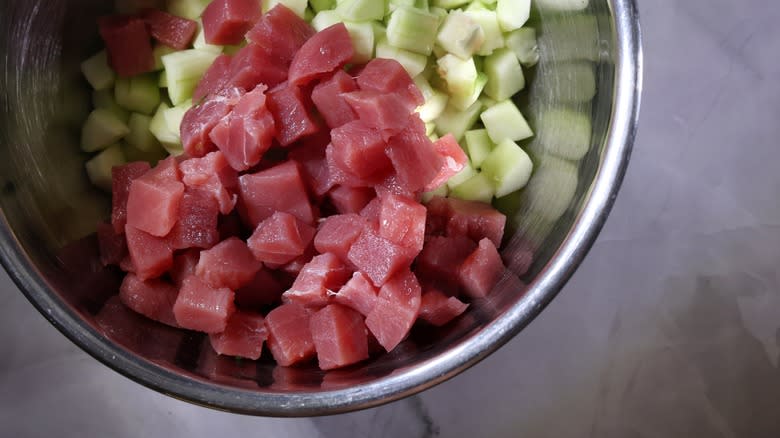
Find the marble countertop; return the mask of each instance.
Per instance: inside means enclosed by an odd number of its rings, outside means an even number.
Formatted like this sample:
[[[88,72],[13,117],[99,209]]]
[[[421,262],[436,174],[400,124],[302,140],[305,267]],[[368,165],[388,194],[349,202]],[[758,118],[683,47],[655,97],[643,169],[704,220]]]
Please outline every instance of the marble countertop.
[[[101,365],[69,342],[41,317],[0,271],[0,421],[3,436],[170,436],[373,437],[687,437],[780,437],[777,402],[780,398],[780,274],[777,268],[780,257],[780,175],[776,167],[780,159],[780,82],[780,9],[773,0],[657,0],[640,2],[645,47],[645,88],[639,137],[627,178],[609,222],[583,265],[556,300],[529,327],[491,357],[456,378],[419,395],[375,409],[345,415],[312,419],[275,419],[238,416],[197,407],[148,390]]]

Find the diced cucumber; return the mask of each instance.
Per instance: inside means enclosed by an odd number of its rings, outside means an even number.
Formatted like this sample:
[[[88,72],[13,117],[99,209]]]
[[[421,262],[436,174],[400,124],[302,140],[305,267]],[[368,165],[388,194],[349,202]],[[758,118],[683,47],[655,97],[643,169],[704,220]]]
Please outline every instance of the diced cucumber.
[[[448,105],[439,117],[435,121],[437,128],[436,132],[442,136],[451,133],[459,142],[466,131],[470,129],[478,119],[483,108],[482,104],[479,100],[467,109],[462,111],[450,105]]]
[[[384,18],[387,8],[387,0],[337,0],[337,4],[335,10],[344,21],[358,21],[381,20]]]
[[[120,120],[125,123],[129,120],[130,112],[118,105],[115,100],[114,95],[114,90],[107,89],[105,90],[95,90],[92,94],[92,104],[95,109],[101,108],[111,111]]]
[[[488,81],[488,76],[480,71],[474,84],[474,88],[471,95],[461,96],[452,95],[449,100],[449,105],[459,109],[464,110],[471,106],[475,102],[476,102],[483,91]]]
[[[444,20],[439,30],[436,41],[438,45],[447,51],[465,60],[470,58],[474,53],[480,49],[485,40],[485,36],[483,28],[473,18],[458,10],[449,13]]]
[[[551,101],[560,102],[581,103],[590,101],[596,95],[596,79],[593,65],[589,62],[579,61],[574,62],[562,62],[552,64],[544,75],[537,76],[537,83],[536,88],[547,95]]]
[[[82,150],[86,152],[94,152],[105,148],[118,141],[128,134],[130,130],[127,125],[116,116],[112,111],[103,108],[99,108],[92,111],[86,120],[82,128],[81,145]]]
[[[336,7],[336,0],[309,0],[309,4],[310,4],[314,12],[317,13],[326,10],[330,10]]]
[[[268,11],[278,4],[282,4],[291,10],[297,15],[302,18],[304,17],[305,11],[308,4],[308,0],[262,0],[262,10],[264,13]]]
[[[435,124],[431,122],[427,122],[425,123],[426,135],[428,136],[435,135]]]
[[[374,40],[378,43],[379,41],[386,40],[386,28],[383,22],[379,21],[372,21],[371,23],[374,31]]]
[[[219,54],[208,50],[190,49],[169,54],[162,57],[168,79],[168,91],[172,104],[177,105],[191,98],[195,88],[200,79]]]
[[[425,55],[430,55],[433,48],[439,25],[439,17],[428,12],[406,6],[402,6],[393,11],[387,23],[387,38],[389,43],[396,47],[408,50]]]
[[[117,104],[130,111],[150,115],[155,109],[159,104],[161,100],[158,78],[156,74],[151,73],[127,78],[118,77],[115,86],[115,99]]]
[[[446,185],[451,189],[455,187],[468,180],[477,174],[477,172],[470,163],[466,163],[464,167],[460,172],[453,176],[447,181]]]
[[[495,9],[495,7],[497,0],[478,0],[489,9]]]
[[[471,96],[475,88],[478,75],[477,71],[473,58],[468,58],[468,60],[464,60],[452,54],[448,54],[443,57],[438,59],[437,63],[439,75],[444,79],[451,98],[456,98],[460,99]]]
[[[158,144],[156,147],[148,151],[144,151],[123,142],[120,146],[123,154],[128,162],[143,161],[148,162],[154,166],[160,160],[165,158],[169,153]]]
[[[542,10],[557,11],[577,11],[585,9],[589,5],[589,0],[535,0],[537,7]]]
[[[316,13],[311,7],[307,7],[305,10],[303,19],[308,23],[311,21]]]
[[[536,65],[539,60],[539,50],[537,41],[535,28],[524,27],[514,30],[505,36],[505,43],[507,47],[514,51],[516,57],[523,66],[530,67]]]
[[[453,9],[462,6],[466,4],[472,0],[432,0],[432,5],[440,8],[447,9]]]
[[[164,70],[160,72],[159,77],[158,84],[160,88],[167,88],[168,86],[168,77],[166,71],[165,72]]]
[[[377,42],[376,49],[376,57],[381,58],[393,59],[399,62],[405,69],[411,77],[415,77],[424,71],[429,59],[424,55],[395,47],[389,44],[386,39],[383,39]]]
[[[345,20],[344,24],[348,31],[354,47],[354,54],[350,62],[354,64],[362,64],[367,62],[373,58],[374,52],[374,30],[371,22],[346,22]]]
[[[234,55],[240,50],[246,46],[247,42],[246,40],[245,40],[240,43],[236,45],[228,45],[223,47],[223,53],[227,55],[233,56]]]
[[[472,164],[476,168],[480,168],[482,164],[494,147],[493,143],[488,135],[487,130],[483,129],[468,130],[464,135],[464,142],[465,148]]]
[[[215,45],[207,43],[205,39],[205,33],[204,33],[202,21],[199,18],[197,21],[198,26],[198,30],[195,38],[193,42],[193,48],[195,49],[215,52],[220,54],[223,50],[223,47],[219,45]]]
[[[174,15],[194,20],[200,17],[205,7],[209,4],[211,0],[167,0],[167,11]]]
[[[391,13],[397,9],[399,7],[404,6],[415,7],[416,0],[389,0],[387,13]]]
[[[192,100],[188,100],[183,103],[174,107],[163,110],[163,118],[170,132],[174,133],[177,139],[180,140],[180,127],[185,114],[192,106]]]
[[[575,161],[579,160],[588,152],[591,142],[591,123],[589,115],[569,109],[553,109],[544,111],[539,114],[535,124],[538,135],[538,143],[543,150],[563,158]]]
[[[341,18],[338,13],[334,10],[324,10],[317,13],[310,23],[315,30],[319,32],[337,23],[341,22]]]
[[[431,122],[440,116],[446,107],[449,97],[447,94],[433,88],[424,77],[418,75],[414,80],[424,97],[425,103],[416,109],[421,119],[425,122]]]
[[[96,54],[81,63],[80,68],[84,76],[94,90],[104,90],[109,88],[114,85],[116,75],[108,64],[106,51],[102,50]]]
[[[124,138],[126,143],[134,147],[144,151],[152,150],[160,147],[159,143],[149,129],[152,118],[149,116],[137,113],[132,113],[130,117],[127,125],[129,129],[129,133]]]
[[[504,40],[498,20],[496,12],[485,9],[483,10],[467,10],[463,12],[470,17],[480,25],[484,34],[484,41],[480,48],[476,53],[481,56],[486,56],[491,54],[495,49],[504,47]]]
[[[446,9],[434,6],[430,6],[428,10],[430,13],[438,17],[439,17],[440,23],[444,20],[448,14],[448,12]]]
[[[487,76],[487,84],[485,88],[485,94],[498,101],[508,99],[525,87],[525,78],[520,64],[516,56],[512,50],[506,48],[496,49],[496,50],[484,59],[484,71]]]
[[[114,144],[104,150],[86,162],[85,166],[89,180],[93,184],[97,187],[109,193],[112,191],[112,168],[126,163],[126,160],[118,144]]]
[[[531,0],[497,0],[496,11],[499,23],[503,31],[506,32],[521,28],[528,20],[530,15],[530,10]]]
[[[153,55],[155,62],[155,71],[163,70],[164,66],[162,62],[162,56],[172,53],[176,51],[175,49],[163,44],[157,44],[153,49]]]
[[[514,142],[511,140],[507,139],[498,143],[496,146],[484,160],[481,167],[482,174],[486,176],[493,185],[496,197],[502,197],[507,195],[524,187],[528,182],[531,176],[533,169],[533,164],[527,153]]]
[[[464,200],[479,201],[487,203],[491,202],[495,193],[494,188],[489,179],[484,173],[477,173],[472,177],[451,189],[450,196]]]
[[[432,191],[426,192],[421,193],[421,202],[428,203],[432,198],[437,196],[442,197],[446,197],[448,194],[448,187],[445,183],[438,188]]]
[[[522,140],[533,136],[533,132],[524,117],[514,103],[510,100],[505,100],[494,105],[483,111],[480,117],[491,139],[494,143],[498,144],[507,139],[514,141]]]
[[[173,155],[173,151],[181,151],[182,147],[179,132],[171,131],[165,119],[165,111],[171,108],[165,103],[161,103],[152,119],[151,119],[149,127],[150,132],[156,137],[163,147],[166,150]]]

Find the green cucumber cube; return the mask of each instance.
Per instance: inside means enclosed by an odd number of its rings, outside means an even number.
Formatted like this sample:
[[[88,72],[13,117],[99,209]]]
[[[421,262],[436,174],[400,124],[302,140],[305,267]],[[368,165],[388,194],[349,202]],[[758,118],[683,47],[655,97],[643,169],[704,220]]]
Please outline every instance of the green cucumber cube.
[[[155,62],[155,68],[154,66],[155,71],[159,71],[164,69],[164,66],[162,62],[162,56],[172,53],[176,51],[175,49],[163,44],[157,44],[153,49],[153,55]]]
[[[215,45],[207,43],[205,39],[205,33],[204,33],[202,21],[199,18],[197,21],[198,26],[198,30],[195,38],[193,42],[193,48],[195,49],[215,52],[220,54],[223,50],[223,47],[219,45]]]
[[[485,94],[494,99],[500,101],[508,99],[525,87],[525,80],[522,68],[515,54],[512,50],[506,48],[496,49],[496,50],[484,59],[484,71],[488,79],[485,89]]]
[[[406,6],[400,6],[390,16],[387,23],[387,38],[389,43],[396,47],[408,50],[425,55],[430,55],[434,45],[440,20],[438,16],[425,11]]]
[[[453,54],[465,60],[471,58],[473,54],[481,48],[485,40],[485,34],[483,29],[478,22],[468,15],[458,10],[449,13],[444,20],[438,33],[436,41],[438,45],[448,52]]]
[[[479,168],[495,146],[489,136],[486,129],[476,129],[467,131],[464,135],[465,143],[465,148],[469,157],[470,161],[475,168]]]
[[[212,0],[167,0],[167,11],[174,15],[189,19],[194,20],[200,17],[203,11],[210,2]]]
[[[467,10],[463,12],[470,17],[480,25],[484,34],[484,42],[476,53],[481,56],[485,56],[489,55],[496,49],[504,47],[504,38],[499,24],[497,15],[495,11],[485,9],[483,10]]]
[[[118,105],[115,100],[114,95],[114,90],[110,89],[106,89],[104,90],[96,90],[92,92],[92,104],[95,109],[101,108],[111,111],[120,120],[125,123],[129,120],[130,112]]]
[[[159,77],[158,84],[160,88],[167,88],[168,86],[168,78],[167,73],[163,70],[164,71],[160,72]]]
[[[520,28],[528,21],[530,14],[530,10],[531,0],[497,0],[496,9],[497,17],[502,30],[505,32],[509,32]]]
[[[192,106],[192,100],[188,100],[183,103],[174,107],[163,110],[163,118],[168,128],[168,131],[173,132],[177,139],[180,140],[180,127],[185,114]]]
[[[387,13],[391,13],[401,6],[415,7],[416,1],[417,0],[389,0]]]
[[[111,111],[103,108],[99,108],[92,111],[87,118],[82,128],[81,145],[82,150],[86,152],[93,152],[104,149],[126,136],[130,131],[127,125]]]
[[[329,27],[342,21],[338,13],[334,10],[324,10],[317,13],[310,23],[315,30],[319,32]]]
[[[539,50],[537,42],[536,32],[534,28],[524,27],[514,30],[505,36],[505,45],[513,51],[519,61],[523,66],[530,67],[536,65],[539,60]]]
[[[168,79],[168,91],[171,101],[174,105],[178,105],[191,98],[197,84],[208,68],[220,54],[206,50],[190,49],[169,54],[162,57],[162,59]]]
[[[443,78],[447,86],[447,90],[452,98],[462,98],[471,96],[475,88],[478,75],[476,67],[473,58],[469,58],[468,60],[464,60],[452,54],[448,54],[443,57],[438,59],[437,63],[439,75]]]
[[[151,119],[149,127],[150,132],[157,138],[165,150],[174,155],[173,151],[181,151],[182,147],[180,139],[180,133],[169,129],[169,126],[165,118],[165,113],[170,107],[165,103],[161,103],[152,119]]]
[[[129,133],[124,138],[126,143],[138,149],[145,151],[156,149],[160,147],[159,143],[153,134],[149,131],[150,123],[153,117],[137,113],[132,113],[130,117],[127,125],[129,129]]]
[[[539,114],[535,124],[538,135],[538,144],[543,150],[560,157],[575,161],[582,159],[590,148],[592,129],[590,115],[570,109],[550,109]]]
[[[348,31],[354,47],[354,54],[350,62],[354,64],[361,64],[366,63],[372,59],[374,54],[374,30],[371,22],[346,22],[345,20],[344,24]]]
[[[431,122],[438,118],[446,108],[449,97],[447,94],[433,88],[425,78],[421,76],[417,76],[414,80],[417,86],[420,90],[425,100],[425,103],[416,109],[421,119],[426,123]]]
[[[165,158],[169,153],[164,149],[158,143],[156,147],[147,151],[141,150],[135,147],[125,143],[121,143],[120,146],[123,154],[128,162],[143,161],[149,162],[152,166],[156,165],[158,161]]]
[[[371,23],[374,31],[374,39],[377,43],[382,40],[386,40],[386,28],[383,22],[379,21],[372,21]]]
[[[268,11],[278,4],[282,4],[291,10],[297,15],[302,18],[304,18],[306,8],[308,4],[308,0],[262,0],[262,9],[263,13]]]
[[[491,202],[495,193],[493,185],[487,176],[482,173],[476,173],[475,175],[451,189],[450,196],[461,199],[472,201],[479,201],[487,203]]]
[[[478,100],[472,106],[462,111],[450,105],[448,105],[439,117],[435,121],[437,127],[436,132],[441,136],[451,133],[459,142],[467,130],[471,129],[475,122],[478,120],[483,107],[481,102]]]
[[[458,173],[452,176],[445,184],[451,189],[470,179],[478,173],[473,167],[470,163],[466,163],[463,169]]]
[[[90,182],[97,187],[109,193],[112,191],[112,168],[126,163],[126,159],[118,144],[113,144],[86,162],[85,166]]]
[[[334,9],[336,5],[336,0],[309,0],[309,4],[315,13],[321,12],[321,11]]]
[[[96,54],[81,63],[80,67],[82,73],[94,90],[104,90],[113,86],[116,78],[116,74],[108,64],[106,51],[102,50]]]
[[[386,14],[387,6],[387,0],[337,0],[337,4],[335,10],[344,21],[359,21],[382,20]]]
[[[440,197],[446,197],[449,192],[448,186],[445,183],[438,188],[432,191],[426,192],[421,193],[421,203],[427,203],[433,198],[437,196]]]
[[[580,11],[586,8],[589,4],[589,0],[535,0],[536,4],[540,10],[551,11]]]
[[[478,100],[479,97],[482,93],[488,81],[487,75],[481,72],[479,72],[475,81],[473,92],[469,95],[460,96],[452,95],[449,100],[449,105],[453,106],[461,110],[465,110]]]
[[[514,142],[511,140],[507,139],[498,143],[482,163],[481,171],[493,185],[496,197],[503,197],[526,186],[531,176],[533,169],[533,164],[527,153]]]
[[[481,119],[491,139],[494,143],[498,144],[507,139],[514,141],[519,141],[533,136],[533,132],[521,112],[511,100],[505,100],[487,109],[481,113]]]
[[[452,9],[460,7],[466,4],[472,0],[432,0],[432,5],[439,8],[448,9]]]
[[[415,77],[422,73],[428,62],[428,58],[424,55],[395,47],[389,44],[386,39],[378,40],[376,47],[376,57],[381,58],[393,59],[399,62],[405,69],[411,77]]]
[[[159,85],[159,80],[156,74],[151,73],[127,78],[118,77],[115,86],[115,101],[122,107],[130,111],[149,115],[153,113],[155,109],[159,104],[161,100]]]

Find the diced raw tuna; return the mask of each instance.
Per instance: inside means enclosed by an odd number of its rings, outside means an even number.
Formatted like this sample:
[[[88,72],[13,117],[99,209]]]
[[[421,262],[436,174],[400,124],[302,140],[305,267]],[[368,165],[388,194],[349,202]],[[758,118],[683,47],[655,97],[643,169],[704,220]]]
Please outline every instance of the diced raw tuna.
[[[151,168],[150,164],[146,162],[134,162],[119,166],[112,167],[112,223],[115,233],[120,234],[124,233],[125,225],[127,221],[127,201],[132,181],[148,172]]]
[[[214,61],[207,70],[204,75],[200,80],[193,94],[193,101],[197,102],[210,95],[218,92],[227,87],[230,82],[230,66],[232,59],[231,55],[224,54],[220,54]]]
[[[392,173],[375,187],[376,194],[380,197],[391,195],[402,196],[411,199],[419,200],[421,197],[421,191],[413,191],[406,185],[400,182],[398,175],[396,173]]]
[[[120,270],[124,272],[132,273],[136,273],[136,269],[132,262],[132,259],[128,251],[128,254],[120,261],[119,266]]]
[[[348,254],[352,245],[358,238],[366,226],[366,220],[360,216],[355,214],[341,214],[327,217],[320,225],[314,240],[314,247],[321,253],[333,253],[343,262],[348,262]]]
[[[281,146],[287,146],[305,136],[314,134],[320,129],[308,112],[309,105],[302,91],[298,86],[287,83],[281,83],[267,93],[267,105],[273,116],[276,128],[276,138]]]
[[[292,85],[303,86],[316,79],[322,78],[343,67],[353,57],[354,49],[349,33],[344,23],[337,23],[315,34],[303,44],[293,58],[289,71],[289,80]]]
[[[267,333],[262,315],[243,311],[236,311],[229,318],[224,331],[220,333],[213,333],[208,336],[212,347],[218,354],[241,357],[256,360],[261,356],[263,345],[267,337]]]
[[[306,248],[310,245],[315,233],[315,229],[289,213],[283,212],[275,212],[272,216],[260,223],[248,241],[249,248],[256,259],[265,263],[285,264],[304,254]]]
[[[285,288],[272,274],[270,270],[263,268],[257,272],[253,280],[248,284],[235,291],[235,302],[239,307],[246,308],[255,309],[278,302]]]
[[[213,198],[218,203],[220,213],[227,214],[231,212],[235,206],[237,200],[238,178],[237,172],[230,166],[222,152],[217,151],[207,154],[201,158],[192,158],[184,161],[179,165],[182,175],[182,180],[186,186],[210,193]]]
[[[267,344],[278,365],[285,367],[311,359],[316,353],[309,324],[310,320],[310,314],[305,308],[297,304],[290,303],[281,305],[270,312],[265,319],[265,323],[268,334]]]
[[[120,288],[120,298],[123,304],[129,308],[151,319],[173,327],[178,327],[173,311],[174,304],[178,295],[178,290],[176,286],[159,279],[151,279],[144,281],[140,279],[134,274],[131,273],[126,275]]]
[[[482,298],[488,295],[489,293],[499,280],[504,270],[504,264],[495,246],[490,239],[484,238],[479,243],[477,248],[460,266],[458,270],[458,277],[464,292],[472,298]]]
[[[357,76],[357,81],[358,87],[362,90],[367,90],[376,91],[380,93],[394,94],[403,98],[406,103],[408,112],[413,110],[424,103],[424,97],[404,67],[397,61],[392,59],[376,58],[367,63]]]
[[[186,188],[178,210],[178,218],[168,237],[173,249],[201,248],[206,249],[210,248],[219,242],[218,222],[219,208],[217,201],[208,192],[198,189]]]
[[[422,294],[419,318],[435,326],[442,326],[448,323],[464,312],[469,306],[469,304],[463,303],[457,297],[448,296],[436,289],[428,289]]]
[[[490,239],[496,247],[500,246],[503,236],[506,220],[506,216],[487,203],[476,201],[467,201],[454,198],[439,198],[443,200],[434,199],[437,204],[436,210],[440,213],[445,211],[447,216],[446,234],[452,236],[466,236],[476,242],[486,237]],[[431,214],[431,203],[429,203],[429,218]]]
[[[240,202],[242,209],[242,216],[249,226],[254,229],[259,224],[277,211],[288,212],[309,225],[314,223],[313,211],[306,192],[297,163],[293,161],[287,162],[254,174],[246,174],[239,177]]]
[[[396,94],[381,93],[376,91],[353,91],[355,92],[345,93],[341,97],[352,109],[366,125],[378,130],[382,136],[383,140],[386,141],[403,130],[409,122],[410,113],[402,97]]]
[[[209,137],[217,147],[221,150],[231,167],[237,171],[244,171],[259,163],[264,153],[271,147],[275,132],[273,117],[266,107],[265,85],[258,85],[254,90],[243,95],[232,111],[219,122],[211,131]]]
[[[238,51],[234,56],[229,67],[229,85],[247,90],[251,90],[261,83],[271,88],[285,81],[287,77],[287,71],[285,67],[274,60],[265,49],[255,44],[250,43]]]
[[[262,47],[279,63],[285,67],[289,66],[296,53],[306,41],[315,34],[315,30],[305,21],[299,17],[290,9],[280,3],[275,6],[263,15],[257,23],[246,35],[246,39]]]
[[[404,197],[390,194],[381,197],[382,204],[379,219],[379,235],[392,242],[411,249],[418,253],[422,250],[424,241],[427,209],[417,201]]]
[[[173,263],[173,251],[170,247],[168,239],[157,237],[135,228],[128,224],[125,228],[125,234],[127,241],[128,249],[133,269],[141,280],[146,280],[159,277],[170,269]]]
[[[200,254],[200,250],[196,249],[193,249],[184,251],[174,256],[173,264],[169,271],[169,274],[175,285],[176,285],[180,288],[185,278],[195,274],[195,269],[199,260]]]
[[[344,214],[353,213],[357,214],[373,199],[376,197],[376,193],[372,188],[364,187],[354,188],[341,186],[337,186],[330,191],[328,195],[331,201],[339,213]]]
[[[398,182],[410,192],[418,192],[431,183],[438,174],[441,167],[442,159],[436,152],[432,143],[425,133],[425,126],[420,117],[416,115],[411,117],[405,129],[388,141],[387,153],[396,171]]]
[[[341,262],[338,257],[330,253],[326,253],[315,257],[303,267],[291,287],[282,296],[282,301],[288,303],[293,302],[308,307],[322,307],[329,303],[331,294],[340,289],[351,276],[352,271]]]
[[[98,18],[99,31],[106,47],[109,65],[119,76],[128,77],[152,71],[155,65],[149,33],[145,22],[138,17],[119,15]]]
[[[175,158],[171,157],[162,161],[153,169],[142,176],[132,181],[127,202],[127,223],[133,227],[158,237],[162,237],[168,235],[178,219],[178,211],[184,192],[184,186],[180,181],[178,166]]]
[[[408,269],[403,269],[394,275],[380,290],[376,304],[365,320],[366,325],[386,351],[391,351],[407,336],[419,313],[421,302],[421,287],[415,275]]]
[[[330,141],[330,132],[326,130],[321,130],[316,134],[300,141],[298,145],[291,149],[288,154],[288,158],[301,164],[302,175],[306,185],[315,196],[319,197],[324,195],[333,187],[334,183],[330,176],[326,160],[325,151],[327,145]],[[324,140],[324,144],[319,143]]]
[[[201,104],[194,106],[185,113],[180,128],[180,133],[184,151],[191,157],[201,157],[217,149],[209,137],[210,132],[221,120],[224,116],[228,114],[244,92],[241,88],[226,88],[205,99]]]
[[[468,238],[463,236],[446,237],[440,236],[433,236],[428,239],[416,261],[416,272],[420,277],[430,281],[451,293],[456,293],[458,289],[458,268],[461,264],[476,248],[477,244]]]
[[[261,269],[262,264],[254,258],[246,243],[237,238],[230,238],[221,242],[210,249],[201,252],[200,259],[196,268],[196,275],[211,286],[217,288],[225,287],[234,290],[238,289],[252,281],[257,271]]]
[[[343,172],[362,178],[372,178],[378,175],[383,178],[391,168],[391,163],[385,153],[386,143],[382,137],[381,133],[362,120],[355,120],[332,130],[331,137],[335,162]]]
[[[286,264],[278,267],[280,274],[283,273],[288,275],[292,280],[299,275],[305,265],[311,262],[314,257],[318,255],[313,245],[309,245],[303,255]]]
[[[377,288],[372,284],[369,278],[360,272],[355,272],[350,280],[333,296],[333,300],[337,303],[347,306],[357,311],[366,316],[371,312],[376,304],[378,292]]]
[[[182,50],[187,49],[194,37],[197,30],[197,24],[195,21],[180,17],[155,8],[144,9],[141,16],[148,26],[150,35],[161,43],[178,50]]]
[[[201,16],[206,40],[209,44],[222,45],[234,45],[240,43],[246,34],[261,16],[261,6],[259,0],[213,0],[204,10]]]
[[[222,333],[225,329],[229,318],[235,312],[234,297],[234,292],[227,288],[214,288],[205,283],[197,275],[191,275],[184,279],[174,306],[173,311],[178,325],[184,328],[209,333]]]
[[[320,369],[327,370],[354,364],[368,358],[368,346],[365,326],[362,315],[351,308],[336,304],[331,304],[312,315],[310,319],[310,327]]]
[[[426,191],[432,191],[438,188],[444,184],[453,176],[462,171],[465,166],[468,162],[468,157],[460,146],[455,138],[452,134],[447,134],[434,142],[434,148],[437,153],[442,159],[442,165],[436,177],[423,189]]]
[[[381,214],[382,205],[382,201],[380,197],[377,197],[372,200],[361,210],[360,215],[368,221],[372,225],[378,230],[379,223],[379,219]]]
[[[383,181],[392,169],[392,168],[377,173],[367,178],[361,178],[347,170],[345,164],[337,157],[339,154],[333,144],[329,144],[326,148],[326,157],[325,157],[330,186],[341,185],[347,187],[373,187]],[[354,158],[358,158],[359,154],[355,155],[347,155],[346,159]]]
[[[314,104],[326,123],[331,129],[336,128],[358,118],[356,114],[344,98],[341,93],[349,93],[357,90],[357,86],[354,79],[348,74],[342,70],[337,70],[332,77],[322,81],[314,87],[311,97]]]
[[[391,277],[396,273],[410,266],[418,252],[413,249],[401,246],[379,236],[370,229],[365,229],[349,250],[348,258],[351,263],[370,278],[375,286],[380,287]]]
[[[97,235],[99,247],[100,259],[103,266],[118,265],[128,253],[126,240],[124,234],[116,233],[112,225],[104,222],[100,222],[97,227]]]

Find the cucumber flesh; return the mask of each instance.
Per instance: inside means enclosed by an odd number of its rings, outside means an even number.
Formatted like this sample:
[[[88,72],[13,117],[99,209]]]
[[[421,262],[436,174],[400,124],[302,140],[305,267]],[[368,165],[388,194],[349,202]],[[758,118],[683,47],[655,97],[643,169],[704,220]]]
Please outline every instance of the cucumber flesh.
[[[470,179],[478,173],[473,167],[470,163],[466,163],[463,169],[458,173],[454,175],[447,181],[446,185],[451,189]]]
[[[464,200],[475,201],[479,201],[487,203],[491,202],[495,194],[493,185],[487,176],[482,173],[478,173],[467,180],[451,189],[450,196]]]
[[[497,49],[484,59],[484,71],[487,76],[487,84],[485,88],[485,94],[494,99],[500,101],[508,99],[525,87],[525,80],[522,68],[515,54],[512,50],[506,48]]]
[[[163,110],[163,118],[169,131],[173,133],[180,142],[180,131],[181,123],[185,114],[192,106],[192,101],[188,100],[181,104],[174,107]]]
[[[310,23],[315,30],[319,32],[337,23],[341,22],[341,18],[338,13],[334,10],[324,10],[317,13]]]
[[[112,188],[112,168],[126,163],[126,160],[118,144],[113,144],[86,162],[85,166],[89,180],[92,184],[105,191],[111,194]]]
[[[473,58],[468,58],[468,60],[464,60],[452,54],[448,54],[438,59],[437,63],[439,75],[444,79],[449,93],[452,98],[464,99],[472,96],[477,82],[478,74]]]
[[[514,51],[516,57],[523,66],[530,67],[536,65],[539,60],[539,50],[537,42],[536,32],[534,28],[524,27],[513,31],[505,36],[505,45],[509,48]]]
[[[466,132],[464,136],[464,144],[468,155],[472,164],[475,168],[480,168],[484,161],[493,149],[494,145],[487,133],[487,130],[483,129],[474,129]]]
[[[210,2],[212,0],[167,0],[167,11],[174,15],[189,19],[194,20],[200,17],[203,11]]]
[[[215,52],[216,53],[220,53],[223,51],[223,47],[219,45],[215,45],[207,43],[205,39],[205,34],[202,22],[199,18],[197,21],[198,26],[198,30],[195,38],[193,42],[193,48],[195,49]]]
[[[444,20],[442,25],[438,33],[436,43],[446,51],[455,55],[464,60],[471,58],[474,53],[481,48],[485,40],[485,36],[483,28],[470,16],[460,11],[456,10],[449,13]]]
[[[114,95],[114,90],[107,89],[105,90],[95,90],[92,94],[92,104],[95,109],[101,108],[111,111],[120,120],[125,123],[129,120],[130,112],[118,105],[115,100]]]
[[[584,9],[589,5],[589,0],[535,0],[537,6],[540,10],[551,11],[579,11]]]
[[[359,21],[382,20],[386,14],[387,4],[387,0],[337,0],[337,4],[335,10],[344,21]]]
[[[519,110],[511,100],[506,100],[496,104],[482,112],[481,119],[491,139],[494,143],[498,144],[507,139],[514,141],[522,140],[533,136],[533,132],[525,119]]]
[[[481,173],[486,176],[493,186],[497,197],[503,197],[526,186],[531,176],[533,169],[533,164],[528,154],[513,141],[507,139],[498,143],[496,146],[486,158],[482,164]]]
[[[422,203],[428,203],[432,198],[437,196],[442,197],[446,197],[449,191],[447,185],[443,184],[438,188],[432,191],[428,192],[423,192],[421,195],[421,199]]]
[[[423,121],[427,123],[433,121],[440,116],[446,107],[449,97],[447,94],[433,88],[424,77],[419,76],[414,79],[426,102],[417,108],[416,110]]]
[[[447,9],[451,9],[459,7],[468,4],[470,0],[432,0],[432,5],[439,8]]]
[[[488,78],[486,74],[479,72],[475,81],[473,90],[471,95],[461,96],[457,96],[453,95],[449,100],[449,104],[454,107],[461,110],[465,110],[478,100],[488,82]]]
[[[82,128],[81,145],[82,150],[86,152],[93,152],[104,149],[109,146],[115,143],[127,135],[130,131],[127,125],[116,116],[112,111],[103,108],[99,108],[92,111],[86,120]]]
[[[330,10],[335,8],[336,4],[336,0],[309,0],[309,3],[313,11],[316,13],[326,10]]]
[[[471,128],[478,119],[482,110],[482,103],[478,100],[472,106],[462,111],[450,105],[448,105],[439,117],[435,121],[437,127],[436,131],[439,135],[443,136],[450,132],[459,142],[467,130]]]
[[[304,18],[306,8],[308,4],[308,0],[262,0],[262,9],[263,13],[268,11],[277,5],[281,4],[285,6],[291,10],[297,15],[302,18]]]
[[[127,162],[144,161],[149,162],[152,166],[156,165],[158,161],[163,159],[168,156],[168,152],[159,145],[155,148],[148,151],[141,150],[124,142],[120,146],[125,158]]]
[[[496,8],[496,12],[500,27],[505,32],[509,32],[520,28],[528,21],[530,14],[530,8],[531,0],[497,0]]]
[[[113,86],[117,76],[108,64],[106,51],[103,50],[82,62],[80,66],[82,73],[94,90],[106,90]]]
[[[415,77],[423,72],[428,62],[428,58],[424,55],[395,47],[389,44],[385,38],[378,41],[376,45],[376,57],[381,58],[393,59],[399,62],[405,69],[411,77]]]
[[[146,74],[127,78],[117,78],[115,88],[115,101],[122,107],[130,111],[150,115],[160,103],[161,99],[159,85],[159,80],[156,74]]]
[[[401,6],[394,11],[389,17],[386,30],[388,42],[393,46],[425,55],[430,55],[433,49],[439,25],[440,18],[438,16],[422,10],[406,6]]]
[[[129,132],[124,139],[126,143],[140,150],[147,151],[160,148],[159,143],[152,133],[150,132],[149,127],[152,117],[137,113],[131,113],[128,123]]]
[[[157,44],[153,49],[153,55],[155,62],[155,71],[160,71],[164,69],[164,66],[162,62],[162,56],[172,53],[176,51],[176,49],[170,47],[163,44]]]
[[[343,22],[347,29],[353,44],[354,50],[354,54],[350,62],[354,64],[361,64],[366,63],[372,59],[374,54],[374,30],[371,22]]]
[[[189,50],[180,51],[163,56],[162,61],[164,65],[168,80],[168,93],[172,103],[178,105],[191,98],[197,84],[208,68],[212,64],[219,54],[208,50],[189,49]]]
[[[499,24],[497,15],[495,11],[485,9],[483,10],[467,10],[463,12],[480,25],[484,34],[484,41],[480,48],[476,53],[481,56],[485,56],[489,55],[496,49],[504,47],[504,38]]]
[[[182,148],[179,132],[171,130],[165,118],[165,112],[170,108],[166,103],[162,103],[158,108],[155,114],[150,121],[149,130],[158,140],[165,150],[169,152],[172,155],[177,155],[181,154]]]

